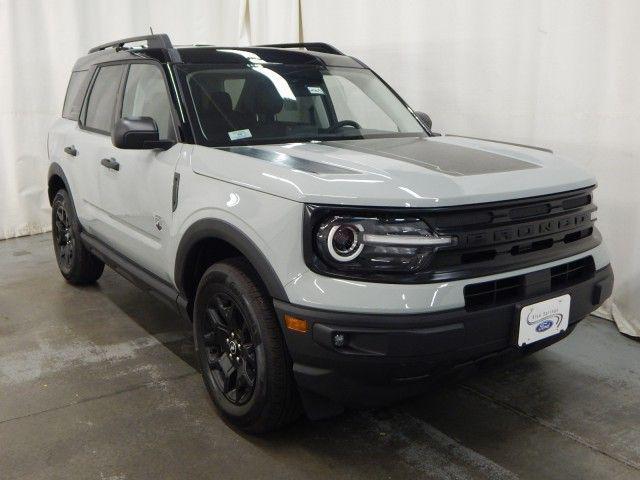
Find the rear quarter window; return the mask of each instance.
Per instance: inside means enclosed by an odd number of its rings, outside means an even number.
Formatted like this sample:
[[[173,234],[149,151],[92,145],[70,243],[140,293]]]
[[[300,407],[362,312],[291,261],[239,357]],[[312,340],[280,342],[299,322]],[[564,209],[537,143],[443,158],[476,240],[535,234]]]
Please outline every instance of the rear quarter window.
[[[76,71],[72,72],[69,82],[63,106],[62,117],[71,120],[77,121],[80,113],[89,78],[88,76],[89,70],[84,70],[82,71]]]

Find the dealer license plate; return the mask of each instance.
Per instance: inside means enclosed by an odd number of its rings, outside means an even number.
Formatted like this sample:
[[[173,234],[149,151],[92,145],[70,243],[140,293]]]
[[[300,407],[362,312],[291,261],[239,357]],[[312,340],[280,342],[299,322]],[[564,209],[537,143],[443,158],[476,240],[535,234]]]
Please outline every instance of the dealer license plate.
[[[565,331],[568,327],[571,296],[567,294],[540,302],[522,307],[520,311],[518,338],[518,346],[524,346],[560,333]]]

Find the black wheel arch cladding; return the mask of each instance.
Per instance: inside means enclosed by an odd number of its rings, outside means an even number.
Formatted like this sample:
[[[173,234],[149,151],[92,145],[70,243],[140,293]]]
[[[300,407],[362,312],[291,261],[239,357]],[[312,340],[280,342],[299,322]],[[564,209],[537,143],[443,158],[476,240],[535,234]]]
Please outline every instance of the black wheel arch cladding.
[[[47,180],[49,202],[52,207],[53,201],[58,190],[62,187],[67,191],[70,202],[75,211],[72,193],[66,176],[61,166],[58,163],[54,162],[49,165]]]
[[[52,206],[57,192],[62,188],[67,192],[67,196],[71,212],[76,218],[76,224],[79,231],[83,230],[82,226],[79,219],[77,216],[73,194],[66,176],[61,166],[57,162],[52,162],[48,170],[48,194],[50,205]]]
[[[187,286],[190,273],[189,261],[194,248],[203,240],[220,240],[227,243],[239,251],[247,260],[257,273],[265,286],[270,296],[276,299],[287,301],[287,296],[283,285],[269,261],[252,240],[241,230],[227,222],[219,219],[200,219],[190,226],[182,237],[177,251],[174,275],[176,285],[181,295],[185,296],[190,301],[194,300],[187,295]]]

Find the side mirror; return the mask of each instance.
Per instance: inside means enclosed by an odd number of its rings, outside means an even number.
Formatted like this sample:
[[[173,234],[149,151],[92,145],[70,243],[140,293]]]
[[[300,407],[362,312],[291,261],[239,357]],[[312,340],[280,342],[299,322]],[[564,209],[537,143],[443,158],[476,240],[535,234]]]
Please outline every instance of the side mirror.
[[[415,114],[423,125],[426,126],[429,131],[431,131],[432,127],[432,121],[429,116],[425,113],[416,111]]]
[[[112,133],[112,142],[115,147],[122,149],[158,149],[167,150],[175,143],[167,140],[160,140],[157,124],[151,117],[126,117],[117,120]]]

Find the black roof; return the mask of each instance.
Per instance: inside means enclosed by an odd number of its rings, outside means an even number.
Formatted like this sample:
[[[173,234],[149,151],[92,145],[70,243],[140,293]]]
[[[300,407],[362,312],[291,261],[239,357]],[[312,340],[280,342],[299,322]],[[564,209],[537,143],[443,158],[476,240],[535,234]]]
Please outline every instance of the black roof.
[[[364,64],[355,58],[343,54],[333,46],[323,43],[280,44],[248,47],[225,47],[204,45],[186,46],[173,46],[165,33],[118,40],[107,43],[91,49],[88,55],[78,58],[73,70],[84,70],[95,64],[116,61],[145,58],[164,63],[247,65],[258,63],[305,64],[324,66],[340,66],[358,68],[366,68]],[[124,45],[143,41],[148,44],[144,47],[128,47]]]

